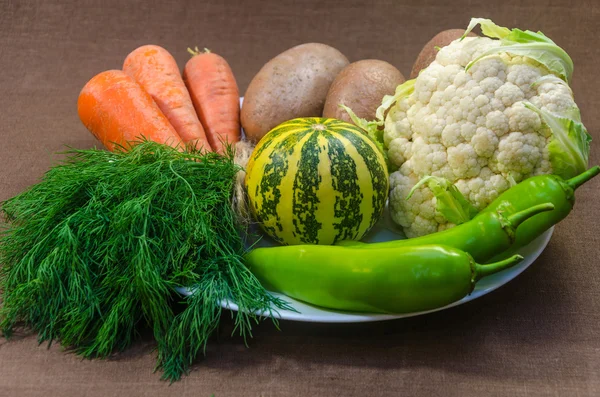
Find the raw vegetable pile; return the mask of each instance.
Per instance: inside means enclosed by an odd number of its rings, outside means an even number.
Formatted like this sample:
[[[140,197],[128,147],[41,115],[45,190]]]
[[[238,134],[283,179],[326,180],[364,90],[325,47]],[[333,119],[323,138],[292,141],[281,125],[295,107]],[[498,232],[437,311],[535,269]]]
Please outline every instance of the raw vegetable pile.
[[[1,205],[5,226],[0,237],[0,326],[7,338],[21,323],[37,332],[40,342],[57,341],[85,357],[105,357],[130,346],[145,328],[151,330],[157,344],[157,366],[171,382],[180,378],[205,348],[227,302],[236,304],[235,330],[246,338],[262,315],[276,319],[278,310],[294,310],[286,300],[273,297],[270,290],[327,309],[384,313],[411,313],[441,308],[470,294],[480,279],[512,267],[522,259],[518,251],[570,214],[576,189],[600,173],[600,166],[588,167],[590,140],[569,87],[574,65],[566,52],[541,33],[500,27],[489,20],[474,18],[466,31],[448,30],[434,37],[420,53],[407,82],[396,68],[380,59],[351,62],[335,48],[314,42],[293,47],[267,62],[250,83],[240,109],[237,82],[226,60],[211,51],[188,50],[192,56],[181,72],[170,52],[156,45],[143,46],[128,54],[121,70],[103,71],[82,87],[77,110],[83,124],[108,149],[68,150],[64,161],[47,172],[39,183]],[[386,201],[392,218],[409,238],[371,244],[360,242],[385,215]],[[479,23],[484,38],[471,32]]]

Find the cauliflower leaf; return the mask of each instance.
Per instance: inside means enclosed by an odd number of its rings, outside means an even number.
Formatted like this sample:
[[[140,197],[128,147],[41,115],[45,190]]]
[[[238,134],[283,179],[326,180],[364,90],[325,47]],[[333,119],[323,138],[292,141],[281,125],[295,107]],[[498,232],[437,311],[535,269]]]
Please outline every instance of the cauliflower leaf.
[[[539,108],[527,101],[523,105],[539,114],[543,121],[550,129],[553,135],[553,140],[547,145],[554,174],[558,175],[565,179],[568,179],[580,174],[586,170],[588,165],[591,137],[584,126],[580,121],[579,111],[576,109],[576,118],[565,117]]]
[[[489,19],[483,18],[472,18],[465,32],[461,38],[462,41],[466,36],[479,24],[483,34],[488,37],[493,38],[504,38],[510,34],[510,29],[503,27],[499,26]]]
[[[467,222],[475,216],[478,212],[476,208],[465,198],[455,185],[445,178],[432,176],[426,176],[414,185],[406,199],[408,200],[418,188],[425,184],[432,192],[436,199],[436,210],[442,214],[448,221],[457,225]]]
[[[387,152],[384,147],[383,138],[383,130],[378,129],[383,123],[375,120],[371,121],[367,121],[366,119],[358,117],[349,107],[343,104],[339,104],[338,106],[345,111],[346,111],[353,122],[356,126],[365,131],[367,136],[369,136],[376,145],[379,150],[384,156],[389,169],[391,165],[389,161]]]
[[[381,104],[376,111],[376,119],[383,125],[385,113],[393,104],[402,99],[411,95],[414,91],[416,79],[412,79],[407,81],[406,81],[397,87],[393,96],[389,95],[385,95],[383,99]]]
[[[481,27],[482,33],[488,37],[500,39],[501,46],[497,47],[491,48],[481,54],[467,65],[466,70],[472,67],[475,63],[488,56],[503,53],[507,53],[518,56],[523,56],[534,60],[545,66],[549,71],[555,74],[568,83],[570,82],[574,68],[573,61],[567,53],[541,32],[523,31],[519,29],[515,28],[511,30],[497,25],[489,19],[477,18],[473,18],[463,36],[462,40],[478,23]]]
[[[337,105],[346,112],[356,126],[364,130],[369,137],[373,140],[384,157],[390,171],[394,171],[398,168],[389,160],[388,153],[384,146],[384,140],[383,136],[384,132],[381,128],[384,124],[385,112],[398,101],[412,94],[414,90],[415,79],[411,79],[403,83],[396,88],[394,95],[385,95],[381,104],[376,111],[376,119],[369,121],[363,118],[358,117],[349,107],[343,104]]]
[[[571,94],[573,94],[573,92],[571,88],[568,84],[568,83],[556,76],[552,74],[548,74],[541,77],[531,84],[530,88],[536,88],[545,83],[555,83],[560,84],[568,89]]]

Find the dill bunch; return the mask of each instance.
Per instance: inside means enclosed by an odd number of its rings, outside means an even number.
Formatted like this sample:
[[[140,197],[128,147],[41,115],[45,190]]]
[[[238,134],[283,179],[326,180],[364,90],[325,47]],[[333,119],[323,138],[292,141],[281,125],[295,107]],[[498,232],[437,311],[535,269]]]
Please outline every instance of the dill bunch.
[[[2,203],[1,210],[7,221],[0,235],[0,289],[3,293],[3,302],[0,308],[0,327],[8,338],[19,321],[38,332],[39,343],[57,341],[85,357],[104,357],[127,348],[144,327],[150,327],[157,343],[158,358],[157,369],[163,369],[163,378],[173,381],[185,374],[196,357],[205,351],[207,340],[218,325],[222,310],[220,304],[224,299],[236,303],[240,310],[234,314],[236,331],[246,338],[251,335],[251,325],[261,319],[256,314],[288,307],[285,302],[270,295],[244,265],[246,230],[242,230],[231,202],[234,192],[236,175],[241,168],[235,164],[232,149],[225,157],[214,153],[181,152],[167,146],[145,140],[129,148],[112,153],[102,150],[68,150],[66,160],[48,171],[40,182],[21,194]],[[194,286],[194,293],[187,298],[178,294],[176,289]],[[185,307],[180,313],[174,310],[175,304],[183,301]]]

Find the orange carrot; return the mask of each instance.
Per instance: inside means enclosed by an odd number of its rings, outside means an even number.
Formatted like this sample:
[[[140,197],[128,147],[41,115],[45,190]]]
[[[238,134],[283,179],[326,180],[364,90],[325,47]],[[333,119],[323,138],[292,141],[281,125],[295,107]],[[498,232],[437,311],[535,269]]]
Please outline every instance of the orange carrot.
[[[113,151],[117,145],[126,146],[129,142],[138,141],[143,138],[176,147],[184,145],[180,137],[148,93],[132,78],[120,70],[108,70],[93,77],[83,88],[78,98],[78,113],[81,120],[88,130],[92,132],[104,145],[108,149]]]
[[[190,96],[182,79],[177,63],[171,54],[163,48],[155,45],[146,45],[138,48],[130,53],[124,61],[123,71],[133,77],[152,97],[185,143],[207,151],[211,151],[204,129],[195,111]]]
[[[223,154],[226,142],[232,144],[240,140],[240,117],[239,90],[231,68],[224,58],[205,49],[204,53],[200,53],[197,48],[194,50],[188,49],[192,56],[185,66],[183,75],[197,113],[204,127],[209,143],[215,151]]]

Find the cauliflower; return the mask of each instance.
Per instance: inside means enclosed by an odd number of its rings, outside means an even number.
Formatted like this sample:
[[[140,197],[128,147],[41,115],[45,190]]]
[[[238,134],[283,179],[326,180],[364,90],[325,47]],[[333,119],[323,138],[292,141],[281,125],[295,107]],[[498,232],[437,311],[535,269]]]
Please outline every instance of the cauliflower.
[[[578,109],[568,84],[572,71],[572,62],[566,53],[543,34],[500,27],[485,19],[473,19],[463,37],[440,49],[434,61],[415,78],[398,87],[395,95],[386,97],[377,113],[378,120],[369,123],[359,120],[375,139],[380,139],[391,168],[397,170],[390,175],[390,212],[393,220],[402,227],[407,237],[415,237],[443,230],[468,220],[512,185],[533,175],[553,173],[570,178],[586,169],[590,138],[580,121]],[[482,31],[487,37],[464,37],[477,24],[481,24]],[[385,128],[381,137],[372,131],[383,124]]]

